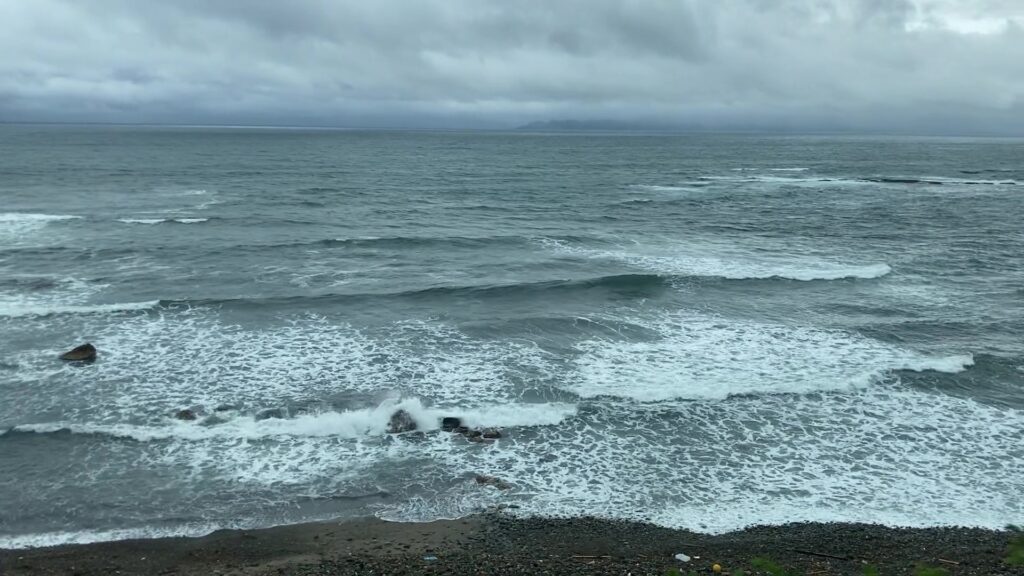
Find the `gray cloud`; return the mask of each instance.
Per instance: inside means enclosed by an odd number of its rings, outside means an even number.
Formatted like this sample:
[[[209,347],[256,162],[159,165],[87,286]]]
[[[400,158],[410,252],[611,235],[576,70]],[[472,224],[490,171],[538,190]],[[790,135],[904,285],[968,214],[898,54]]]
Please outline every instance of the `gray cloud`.
[[[1017,0],[525,0],[291,0],[176,0],[0,0],[0,121],[91,121],[411,126],[505,126],[547,118],[616,119],[687,127],[741,129],[840,129],[1024,133],[1024,6]]]

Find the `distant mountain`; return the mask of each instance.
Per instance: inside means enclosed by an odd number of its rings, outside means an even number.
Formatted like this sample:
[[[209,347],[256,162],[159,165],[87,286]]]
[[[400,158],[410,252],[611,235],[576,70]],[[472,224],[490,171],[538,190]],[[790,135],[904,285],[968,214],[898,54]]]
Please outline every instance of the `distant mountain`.
[[[536,121],[518,127],[517,130],[547,131],[670,131],[674,129],[663,125],[647,123],[611,120],[582,120],[560,119],[556,120]]]

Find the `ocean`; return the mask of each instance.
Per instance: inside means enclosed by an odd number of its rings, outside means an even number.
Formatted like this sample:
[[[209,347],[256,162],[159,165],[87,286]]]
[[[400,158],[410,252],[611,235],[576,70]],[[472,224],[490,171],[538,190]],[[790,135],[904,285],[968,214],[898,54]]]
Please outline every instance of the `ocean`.
[[[0,134],[0,548],[182,534],[371,515],[409,521],[454,518],[501,506],[511,514],[628,518],[711,533],[796,521],[853,521],[905,526],[966,525],[998,528],[1024,517],[1024,140],[888,137],[364,131],[241,128],[5,125]],[[457,416],[469,427],[500,427],[502,438],[482,444],[438,429],[442,417]],[[57,355],[85,341],[98,347],[96,363],[64,364]],[[421,432],[388,435],[388,417],[400,408],[412,414]],[[476,474],[500,477],[511,489],[477,485]],[[192,422],[174,418],[184,408],[199,414]]]

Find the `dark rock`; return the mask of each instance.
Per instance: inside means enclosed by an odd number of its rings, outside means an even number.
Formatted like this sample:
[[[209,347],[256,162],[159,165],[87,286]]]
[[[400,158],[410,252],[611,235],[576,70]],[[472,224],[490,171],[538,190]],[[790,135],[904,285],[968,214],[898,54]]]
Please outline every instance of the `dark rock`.
[[[286,411],[281,408],[274,408],[270,409],[263,410],[257,413],[254,420],[279,419],[283,419],[287,417]]]
[[[462,427],[461,420],[456,417],[444,417],[441,422],[441,430],[447,432],[452,432],[457,430]]]
[[[506,490],[511,489],[512,486],[508,483],[501,479],[496,477],[484,475],[476,475],[475,478],[477,484],[484,485],[493,486],[500,490]]]
[[[412,431],[416,430],[418,426],[412,415],[403,409],[399,409],[390,416],[388,427],[388,433],[394,434]]]
[[[97,349],[90,343],[86,343],[75,348],[59,356],[61,360],[70,361],[90,362],[95,360],[97,355]]]
[[[484,439],[497,439],[502,437],[501,433],[498,429],[494,428],[488,428],[483,430],[481,434]]]
[[[482,432],[478,430],[470,430],[464,433],[464,434],[467,438],[471,439],[478,438],[482,437]]]
[[[233,410],[237,410],[239,407],[229,404],[221,404],[214,408],[214,412],[221,412]]]
[[[193,421],[197,419],[197,415],[193,410],[189,409],[183,409],[175,413],[174,418],[185,421]]]
[[[469,427],[463,426],[459,426],[452,430],[452,432],[465,435],[469,433],[470,431]]]

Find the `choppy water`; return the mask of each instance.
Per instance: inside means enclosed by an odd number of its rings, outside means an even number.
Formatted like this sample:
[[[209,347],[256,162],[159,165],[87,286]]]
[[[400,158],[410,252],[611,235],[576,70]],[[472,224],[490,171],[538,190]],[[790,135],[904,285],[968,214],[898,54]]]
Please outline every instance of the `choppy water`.
[[[0,126],[0,490],[0,547],[206,531],[219,527],[257,526],[369,513],[396,520],[453,517],[501,503],[518,505],[520,514],[599,514],[715,532],[757,523],[815,520],[998,526],[1024,518],[1024,142],[1013,140],[929,140],[810,137],[590,135]],[[483,446],[438,432],[399,439],[383,433],[394,408],[406,407],[428,431],[445,415],[460,415],[472,425],[505,427],[505,439]],[[62,365],[55,355],[86,340],[96,344],[102,356],[90,366]],[[498,475],[516,486],[507,494],[474,485],[474,473]],[[207,411],[207,418],[185,423],[171,416],[187,406]],[[257,419],[270,409],[283,409],[286,419]]]

